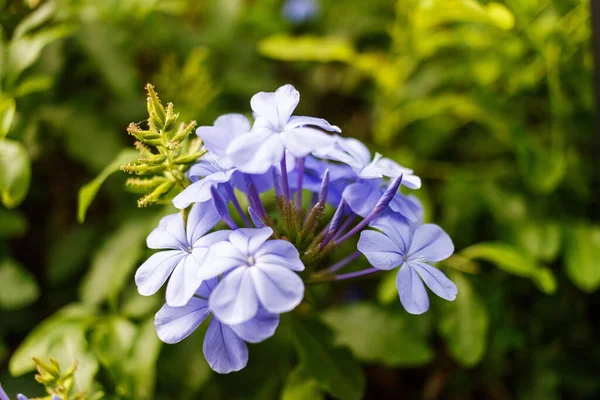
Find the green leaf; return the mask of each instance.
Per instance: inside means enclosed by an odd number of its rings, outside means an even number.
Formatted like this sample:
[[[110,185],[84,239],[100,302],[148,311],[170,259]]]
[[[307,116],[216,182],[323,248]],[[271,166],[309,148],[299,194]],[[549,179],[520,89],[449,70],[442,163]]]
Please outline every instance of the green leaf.
[[[285,382],[281,396],[281,400],[302,400],[307,399],[322,400],[324,399],[324,395],[320,389],[316,380],[312,378],[309,372],[302,364],[298,364],[294,370],[290,373]]]
[[[137,332],[137,328],[135,324],[122,317],[110,317],[95,325],[94,330],[91,336],[91,346],[95,355],[102,365],[110,370],[113,374],[113,378],[118,382],[124,378],[123,373],[124,364],[123,361],[124,355],[129,354],[136,338]]]
[[[470,259],[482,259],[494,264],[499,268],[511,274],[522,277],[532,277],[540,267],[530,255],[511,245],[500,242],[485,242],[473,245],[464,249],[459,253],[463,256]]]
[[[142,323],[139,329],[139,333],[135,340],[133,349],[126,365],[132,378],[133,393],[131,398],[143,400],[148,400],[153,399],[154,390],[156,378],[156,367],[160,351],[162,347],[162,343],[157,336],[154,321],[154,315]]]
[[[123,316],[135,319],[140,319],[157,312],[164,303],[163,299],[159,296],[142,296],[138,293],[137,289],[133,286],[126,289],[123,295],[121,313]]]
[[[53,284],[58,284],[65,281],[87,266],[86,260],[91,256],[93,246],[97,245],[96,240],[96,233],[90,226],[76,226],[71,230],[62,235],[53,242],[49,250],[48,261],[46,272],[49,282]]]
[[[379,284],[377,290],[377,299],[381,304],[386,305],[393,303],[394,301],[398,301],[399,297],[396,281],[397,271],[390,271],[383,274],[384,275]]]
[[[294,318],[292,322],[293,341],[302,363],[323,389],[332,395],[343,400],[350,399],[361,399],[365,386],[365,379],[360,366],[347,349],[335,348],[331,342],[331,333],[327,327],[317,320],[309,320]]]
[[[27,230],[27,221],[25,217],[20,213],[16,211],[8,210],[0,207],[0,238],[5,238],[22,237]]]
[[[31,177],[31,168],[27,149],[19,142],[6,139],[0,142],[0,197],[4,205],[8,208],[13,208],[19,205],[24,199],[28,191]]]
[[[434,354],[427,340],[427,332],[422,327],[423,317],[412,316],[404,312],[394,312],[383,309],[373,304],[363,303],[355,303],[344,307],[331,309],[324,313],[323,318],[336,333],[335,344],[347,345],[356,357],[363,361],[391,366],[416,366],[426,364],[432,359]]]
[[[70,304],[57,312],[36,326],[21,343],[10,359],[9,368],[10,373],[14,376],[22,375],[35,369],[35,364],[31,358],[34,357],[47,357],[55,344],[64,336],[78,332],[84,332],[88,324],[95,319],[94,313],[95,311],[80,304]]]
[[[277,34],[262,40],[258,45],[258,49],[261,54],[274,59],[286,61],[308,61],[327,62],[340,61],[345,62],[350,60],[355,54],[352,44],[343,38],[331,37],[320,37],[307,35],[294,37],[284,34]]]
[[[49,350],[47,354],[43,354],[42,357],[51,357],[57,360],[59,364],[68,368],[77,363],[78,367],[75,376],[75,391],[88,392],[92,389],[95,376],[99,368],[99,364],[96,358],[89,348],[85,334],[85,330],[80,327],[65,328],[62,335],[58,337]]]
[[[487,310],[467,278],[462,274],[451,270],[448,277],[458,286],[458,294],[456,300],[452,302],[441,302],[442,306],[438,328],[446,342],[450,352],[454,359],[465,367],[473,367],[481,361],[486,351],[489,319]]]
[[[565,175],[567,168],[566,156],[564,150],[561,149],[557,150],[545,149],[540,146],[535,144],[528,140],[523,140],[517,147],[517,159],[519,168],[523,181],[529,190],[537,194],[548,194],[554,191],[562,181]]]
[[[117,231],[112,234],[100,247],[94,256],[90,269],[84,277],[79,289],[80,298],[85,304],[97,305],[109,298],[118,295],[130,276],[131,272],[137,265],[143,253],[145,238],[154,226],[154,218],[143,218],[126,220]]]
[[[92,202],[104,181],[113,173],[119,170],[119,167],[124,164],[130,162],[140,155],[137,150],[129,149],[123,149],[117,156],[96,178],[82,187],[79,192],[78,199],[78,220],[81,224],[84,222],[87,210]]]
[[[0,261],[0,308],[9,309],[17,309],[25,307],[36,301],[40,295],[38,286],[32,275],[21,265],[14,260],[5,258]]]
[[[567,228],[565,233],[566,247],[564,254],[564,261],[567,275],[574,284],[580,289],[589,293],[594,292],[600,285],[600,226],[596,225],[591,225],[582,223]]]
[[[522,248],[526,250],[538,260],[546,262],[552,262],[556,257],[560,249],[561,241],[561,231],[560,226],[556,223],[545,221],[541,221],[525,220],[524,222],[515,226],[514,233],[518,242]]]
[[[16,104],[14,99],[9,97],[0,96],[0,140],[7,136],[13,120],[16,110]]]
[[[43,4],[38,7],[31,13],[26,16],[19,24],[15,29],[13,33],[13,40],[21,37],[49,20],[52,16],[56,8],[56,4],[54,1],[50,1]]]
[[[490,24],[504,30],[511,30],[514,26],[514,16],[504,5],[497,3],[491,3],[483,5],[474,0],[432,0],[434,1],[421,2],[421,6],[414,15],[414,24],[420,27],[432,28],[449,23],[460,22],[469,22]]]
[[[65,37],[71,34],[73,30],[72,27],[65,25],[59,25],[40,30],[25,36],[19,37],[14,40],[10,43],[8,51],[7,70],[7,74],[9,78],[9,82],[16,82],[21,73],[36,62],[39,57],[42,50],[49,44],[57,40]]]
[[[53,76],[48,76],[39,75],[35,76],[32,76],[25,79],[19,84],[15,91],[15,97],[22,97],[32,93],[36,93],[50,89],[53,83]]]
[[[556,278],[554,274],[550,269],[546,268],[540,268],[536,274],[532,278],[534,282],[538,287],[541,291],[547,294],[554,294],[557,289],[557,282]]]

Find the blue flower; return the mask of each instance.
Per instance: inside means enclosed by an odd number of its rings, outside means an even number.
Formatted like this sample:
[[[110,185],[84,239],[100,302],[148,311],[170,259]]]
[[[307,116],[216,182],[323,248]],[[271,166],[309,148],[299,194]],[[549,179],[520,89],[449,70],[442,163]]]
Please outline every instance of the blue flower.
[[[206,359],[213,370],[220,373],[227,373],[244,368],[248,360],[248,350],[245,342],[258,343],[270,337],[274,334],[279,322],[279,316],[267,312],[261,308],[252,319],[244,323],[235,325],[226,325],[213,316],[204,339],[203,351]],[[177,343],[189,336],[211,313],[208,300],[218,283],[218,278],[213,278],[202,283],[196,294],[186,305],[179,307],[163,306],[155,316],[155,324],[159,338],[166,343]]]
[[[135,280],[139,293],[145,296],[155,294],[171,275],[167,288],[166,295],[167,303],[172,306],[184,306],[194,294],[203,281],[197,277],[196,271],[204,264],[210,245],[227,239],[231,231],[225,230],[207,233],[221,220],[212,201],[201,203],[196,203],[192,208],[188,217],[186,230],[181,213],[166,216],[160,222],[158,227],[151,232],[147,239],[147,246],[152,249],[169,249],[154,254],[140,266],[135,275]]]
[[[227,149],[227,153],[236,166],[243,172],[258,174],[267,172],[270,167],[281,162],[284,157],[286,149],[293,157],[304,157],[317,149],[332,146],[335,141],[333,137],[313,127],[315,127],[334,132],[342,132],[339,128],[331,125],[323,119],[309,117],[291,116],[299,101],[299,92],[291,85],[287,84],[279,88],[273,93],[261,92],[253,96],[251,100],[251,106],[256,118],[253,128],[249,135],[242,135],[234,139]]]
[[[440,271],[427,263],[444,260],[453,253],[454,247],[450,238],[438,225],[426,224],[416,227],[407,223],[401,218],[393,214],[388,214],[373,221],[370,225],[380,231],[368,230],[362,232],[358,244],[359,251],[365,255],[370,263],[374,267],[381,270],[389,270],[401,266],[398,272],[396,281],[401,303],[408,312],[414,314],[421,314],[429,309],[429,299],[423,281],[437,296],[451,301],[455,299],[457,294],[457,286]]]
[[[287,0],[282,9],[282,13],[285,18],[292,22],[299,23],[307,20],[312,18],[318,13],[319,9],[318,5],[315,0]]]
[[[11,400],[3,389],[1,385],[0,386],[0,400]],[[22,394],[17,394],[17,400],[29,400],[29,398]],[[58,396],[54,395],[52,395],[52,400],[61,400]]]
[[[302,301],[304,290],[303,280],[293,271],[303,271],[304,266],[295,247],[289,242],[282,240],[268,240],[274,232],[270,227],[257,229],[239,229],[231,233],[229,240],[212,245],[205,264],[198,272],[198,278],[207,279],[226,274],[211,294],[209,301],[210,308],[219,320],[230,325],[240,324],[254,318],[261,307],[268,312],[278,314],[292,310]]]

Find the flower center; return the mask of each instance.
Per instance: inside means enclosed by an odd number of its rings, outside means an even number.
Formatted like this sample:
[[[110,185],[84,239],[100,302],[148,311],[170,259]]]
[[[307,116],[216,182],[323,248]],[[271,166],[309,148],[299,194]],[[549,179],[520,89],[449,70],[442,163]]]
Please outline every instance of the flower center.
[[[247,259],[247,262],[248,266],[254,266],[256,261],[255,257],[253,255],[249,255]]]

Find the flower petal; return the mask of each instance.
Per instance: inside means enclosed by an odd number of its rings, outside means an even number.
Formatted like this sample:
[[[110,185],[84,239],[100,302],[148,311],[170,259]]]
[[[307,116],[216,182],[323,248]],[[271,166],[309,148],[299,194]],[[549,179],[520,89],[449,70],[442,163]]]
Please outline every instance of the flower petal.
[[[407,220],[398,214],[391,212],[385,212],[385,213],[373,220],[369,225],[369,226],[382,231],[385,235],[396,243],[399,253],[404,254],[408,254],[408,246],[410,243],[412,236],[411,228]]]
[[[421,314],[425,312],[429,309],[429,302],[427,293],[424,285],[416,271],[405,263],[398,272],[396,282],[401,302],[406,311],[412,314]]]
[[[201,203],[208,202],[211,198],[211,188],[218,183],[205,177],[193,183],[176,196],[173,200],[173,205],[179,209],[184,209],[193,203]]]
[[[246,345],[242,339],[240,339],[230,327],[213,318],[209,326],[204,339],[203,348],[204,355],[208,363],[213,370],[219,373],[224,374],[240,370],[245,367],[248,361],[248,350]]]
[[[397,243],[384,234],[374,231],[369,230],[361,232],[358,244],[358,250],[366,256],[370,264],[376,268],[383,270],[390,270],[399,266],[403,263],[404,260]]]
[[[8,396],[4,390],[3,389],[1,385],[0,386],[0,400],[10,400]]]
[[[259,300],[267,311],[277,314],[293,310],[302,301],[304,293],[304,284],[301,278],[294,272],[284,267],[277,266],[266,264],[258,264],[253,267],[249,267]]]
[[[194,204],[188,216],[187,225],[187,243],[194,244],[213,228],[221,220],[212,201],[206,201],[206,202]]]
[[[328,131],[339,133],[341,133],[341,129],[335,125],[331,125],[329,122],[324,119],[311,117],[301,116],[291,116],[286,126],[286,129],[291,129],[300,127],[311,126],[315,126]]]
[[[201,265],[196,261],[195,257],[188,255],[175,268],[168,282],[166,293],[166,301],[169,306],[176,307],[180,307],[185,305],[191,299],[202,283],[202,279],[197,278],[197,272]]]
[[[458,290],[456,285],[441,271],[434,267],[422,262],[411,261],[407,263],[415,269],[425,283],[435,294],[444,299],[451,301],[455,300]]]
[[[246,265],[247,261],[247,255],[239,253],[238,249],[229,242],[220,242],[210,246],[208,253],[205,257],[201,268],[198,269],[197,278],[204,280],[216,277],[234,268]]]
[[[244,228],[238,229],[232,232],[229,238],[229,240],[241,254],[249,256],[250,255],[254,255],[257,251],[269,238],[273,233],[273,229],[269,227],[259,228],[260,229]]]
[[[168,305],[164,305],[157,313],[155,317],[155,324],[158,336],[164,343],[177,343],[189,336],[206,318],[209,314],[208,301],[200,298],[192,298],[184,307],[172,307]]]
[[[410,221],[411,223],[422,222],[423,216],[423,209],[418,199],[414,196],[405,196],[400,193],[396,193],[396,194],[392,200],[389,204],[389,208],[393,211],[399,214],[403,217]]]
[[[377,185],[376,185],[371,182],[357,182],[346,187],[342,194],[342,198],[346,201],[353,212],[364,218],[373,210],[382,194]]]
[[[287,84],[277,89],[274,93],[270,92],[260,92],[254,95],[251,99],[251,108],[258,116],[264,118],[270,122],[274,128],[283,128],[287,123],[293,112],[299,103],[300,94],[291,84]]]
[[[135,280],[139,293],[144,296],[150,296],[157,292],[167,279],[175,267],[185,256],[185,252],[177,250],[169,250],[156,253],[149,257],[137,270],[135,276]]]
[[[279,323],[279,315],[268,312],[261,307],[258,311],[254,318],[244,323],[230,326],[231,328],[239,337],[247,342],[254,343],[258,343],[270,337],[274,334]]]
[[[271,264],[281,266],[296,271],[303,271],[305,267],[300,259],[299,252],[292,243],[284,240],[269,240],[263,244],[255,253],[257,263],[264,264]]]
[[[408,252],[409,260],[413,260],[421,257],[428,261],[434,262],[443,260],[449,257],[454,252],[454,246],[451,239],[443,229],[434,224],[425,224],[418,227],[415,231]]]
[[[237,168],[244,173],[260,174],[267,172],[271,166],[279,163],[283,157],[284,151],[284,147],[279,135],[267,129],[254,129],[250,133],[240,136],[233,141],[227,149],[227,153]]]
[[[332,146],[335,142],[334,137],[316,129],[310,128],[305,128],[301,127],[283,131],[280,135],[286,150],[296,157],[304,157],[316,150]]]
[[[250,124],[247,118],[241,114],[226,114],[217,118],[213,127],[200,127],[196,130],[196,134],[202,139],[205,146],[211,153],[221,157],[226,155],[227,146],[238,136],[250,131]]]
[[[264,222],[258,214],[250,207],[248,207],[248,212],[256,228],[263,228],[266,226]]]
[[[183,250],[187,248],[187,240],[182,215],[179,213],[168,215],[162,218],[157,228],[152,231],[147,238],[147,246],[152,249],[181,249]]]
[[[239,267],[228,274],[222,279],[210,295],[209,302],[210,308],[220,321],[229,325],[239,324],[247,321],[253,318],[256,314],[259,306],[258,299],[251,274],[249,270],[254,267]]]
[[[232,232],[231,230],[219,230],[214,232],[206,234],[193,242],[193,249],[201,249],[205,248],[207,249],[211,246],[220,242],[227,241],[229,236]],[[198,258],[197,257],[197,261],[202,262],[202,259]],[[195,256],[194,252],[192,252]]]

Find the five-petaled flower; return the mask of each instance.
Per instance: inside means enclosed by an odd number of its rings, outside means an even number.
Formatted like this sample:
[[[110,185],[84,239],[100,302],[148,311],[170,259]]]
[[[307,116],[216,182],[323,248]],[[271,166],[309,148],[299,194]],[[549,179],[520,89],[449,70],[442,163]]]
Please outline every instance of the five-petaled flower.
[[[387,214],[373,221],[370,226],[381,231],[367,230],[362,232],[358,244],[358,248],[375,268],[383,270],[389,270],[401,266],[398,272],[396,281],[401,303],[408,312],[414,314],[421,314],[429,309],[429,300],[423,282],[438,296],[451,301],[455,299],[457,294],[457,286],[440,271],[427,263],[444,260],[453,253],[454,247],[450,238],[439,226],[432,224],[426,224],[415,227],[410,225],[394,214]]]
[[[203,203],[196,203],[192,208],[188,217],[186,230],[181,213],[166,216],[160,222],[158,227],[151,232],[147,239],[148,248],[165,250],[154,254],[140,266],[135,275],[135,280],[139,293],[146,296],[156,293],[171,275],[167,288],[166,295],[167,303],[172,306],[183,306],[188,302],[202,283],[202,279],[198,279],[197,272],[204,263],[210,246],[227,239],[231,231],[224,230],[208,233],[221,220],[212,202],[208,201]]]

